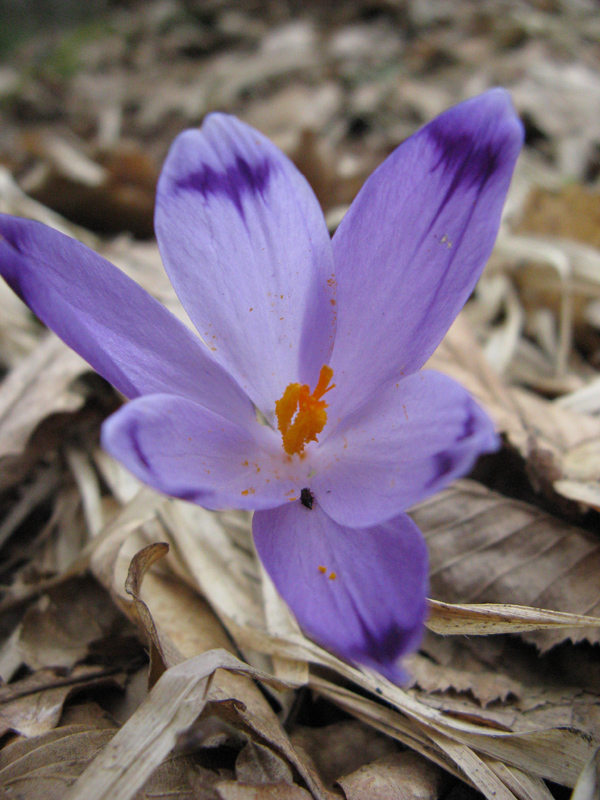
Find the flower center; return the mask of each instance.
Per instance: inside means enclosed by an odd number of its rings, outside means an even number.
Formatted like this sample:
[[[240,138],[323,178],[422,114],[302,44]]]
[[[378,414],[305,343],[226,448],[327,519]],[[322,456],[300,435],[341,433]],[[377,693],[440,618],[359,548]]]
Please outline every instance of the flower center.
[[[311,395],[309,385],[296,383],[292,383],[287,386],[282,397],[275,404],[278,427],[282,435],[284,451],[290,456],[296,454],[302,455],[306,444],[311,441],[317,441],[317,436],[323,429],[327,420],[327,414],[325,410],[329,405],[321,398],[325,393],[334,388],[336,384],[329,385],[333,375],[331,367],[325,365],[321,368],[318,382]]]

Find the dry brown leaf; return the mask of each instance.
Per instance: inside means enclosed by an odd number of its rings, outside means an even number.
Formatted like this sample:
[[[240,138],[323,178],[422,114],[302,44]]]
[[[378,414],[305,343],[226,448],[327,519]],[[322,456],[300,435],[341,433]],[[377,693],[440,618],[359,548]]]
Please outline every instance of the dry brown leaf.
[[[6,798],[24,797],[28,800],[62,800],[66,791],[91,760],[108,742],[116,730],[114,723],[100,707],[93,703],[70,707],[64,715],[63,725],[47,734],[34,738],[18,740],[5,747],[0,756],[0,785],[8,791]],[[197,800],[192,788],[192,769],[189,759],[180,756],[163,761],[137,796],[135,800],[152,800],[167,795],[174,800]]]
[[[600,220],[600,195],[586,187],[575,183],[570,183],[557,191],[553,191],[539,187],[534,187],[528,196],[519,228],[522,231],[535,234],[570,239],[590,244],[596,248],[600,246],[599,224]]]
[[[60,719],[65,701],[72,693],[103,684],[123,685],[125,675],[113,669],[100,668],[93,666],[79,665],[68,675],[57,673],[52,670],[42,670],[22,680],[0,688],[0,724],[6,730],[12,730],[26,737],[39,736],[56,727]]]
[[[591,616],[600,616],[600,586],[598,579],[600,564],[600,541],[593,534],[564,522],[532,506],[505,498],[473,482],[461,481],[416,507],[411,513],[424,534],[430,552],[430,584],[433,597],[449,603],[508,603]],[[566,639],[600,642],[600,629],[568,629],[531,632],[523,635],[544,650]]]
[[[216,789],[218,796],[222,800],[310,800],[311,795],[304,789],[296,785],[280,784],[266,784],[258,786],[234,782],[222,782],[216,785]]]
[[[257,784],[279,783],[293,785],[293,772],[288,763],[272,749],[259,742],[249,739],[237,756],[235,767],[236,778],[240,783]]]
[[[410,752],[394,753],[365,765],[355,772],[341,778],[337,781],[344,791],[347,800],[415,800],[436,800],[440,795],[443,783],[443,774],[441,770],[418,754]]]
[[[110,601],[106,593],[92,578],[75,578],[56,587],[27,610],[19,629],[18,636],[13,643],[18,652],[19,662],[34,670],[46,667],[59,667],[71,668],[88,654],[90,645],[105,638],[122,619],[118,611]]]
[[[73,724],[62,727],[30,740],[19,740],[10,744],[0,752],[0,784],[11,797],[20,796],[32,800],[63,800],[66,791],[73,781],[113,737],[115,728],[104,723],[100,725],[88,722],[84,724]]]
[[[452,690],[458,693],[470,693],[484,707],[493,702],[499,701],[504,702],[509,696],[518,697],[523,693],[523,687],[519,682],[495,671],[486,671],[474,672],[465,670],[455,669],[447,665],[440,665],[418,654],[414,654],[406,659],[406,667],[411,677],[411,686],[417,686],[425,693],[442,693]]]
[[[349,720],[321,727],[298,727],[290,734],[293,745],[311,758],[326,785],[331,785],[344,775],[352,773],[368,763],[397,752],[397,746],[393,740],[374,731],[368,726],[356,720]]]
[[[193,759],[182,756],[169,756],[161,763],[140,791],[135,796],[135,800],[172,800],[198,800],[199,795],[194,791],[194,778],[198,768]],[[204,800],[204,794],[199,796]]]

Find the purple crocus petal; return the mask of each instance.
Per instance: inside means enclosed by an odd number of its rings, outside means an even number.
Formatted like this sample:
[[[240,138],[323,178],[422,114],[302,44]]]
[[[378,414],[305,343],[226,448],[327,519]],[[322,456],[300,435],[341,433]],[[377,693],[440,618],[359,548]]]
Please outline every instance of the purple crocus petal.
[[[178,137],[171,148],[158,184],[155,220],[156,233],[167,272],[187,312],[217,359],[236,379],[263,413],[270,414],[289,383],[298,381],[315,386],[321,366],[328,361],[334,338],[333,260],[331,243],[320,207],[307,182],[290,161],[260,133],[224,113],[208,115],[201,130],[188,130]]]
[[[194,502],[212,510],[225,508],[258,509],[271,508],[300,498],[300,488],[308,482],[309,465],[296,459],[294,464],[285,456],[278,435],[271,429],[256,422],[246,426],[236,424],[184,398],[168,395],[150,395],[133,400],[111,416],[102,426],[102,443],[105,449],[123,464],[143,482],[169,495]]]
[[[325,512],[342,525],[361,526],[378,523],[413,505],[469,471],[480,454],[498,449],[498,441],[491,420],[462,386],[442,374],[432,371],[422,371],[388,387],[340,422],[312,454],[315,474],[309,485]]]
[[[419,646],[426,609],[425,600],[427,581],[427,550],[419,528],[404,514],[382,524],[366,528],[351,528],[342,526],[330,519],[317,503],[310,510],[298,502],[271,510],[254,513],[253,532],[257,552],[278,590],[294,613],[305,632],[323,646],[350,660],[374,667],[392,680],[399,681],[404,676],[397,664],[398,658]]]
[[[187,396],[233,419],[250,419],[253,414],[251,403],[234,381],[212,358],[198,338],[158,302],[127,276],[103,258],[77,241],[37,222],[0,214],[0,274],[40,319],[121,392],[131,399],[145,393],[166,392]]]
[[[470,294],[493,247],[508,186],[523,139],[523,130],[506,91],[497,88],[448,110],[400,145],[366,182],[332,239],[336,268],[338,321],[336,340],[331,362],[335,382],[343,391],[330,400],[340,414],[355,408],[382,384],[418,370],[429,358]]]

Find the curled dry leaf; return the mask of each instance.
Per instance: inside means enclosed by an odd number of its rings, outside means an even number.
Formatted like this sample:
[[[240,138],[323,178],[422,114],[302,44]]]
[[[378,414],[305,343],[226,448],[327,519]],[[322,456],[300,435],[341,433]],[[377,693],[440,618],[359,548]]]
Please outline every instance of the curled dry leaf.
[[[506,498],[472,482],[461,481],[413,509],[412,516],[424,533],[430,552],[430,584],[433,597],[449,603],[507,603],[600,618],[600,591],[598,587],[598,571],[600,567],[600,541],[591,533],[564,522],[532,506]],[[580,620],[587,627],[577,628],[563,627],[562,622],[569,626],[569,619],[555,617],[556,629],[526,633],[526,638],[545,650],[564,640],[600,642],[600,628],[589,628],[590,620]],[[524,630],[526,611],[505,609],[504,632],[511,626],[508,616],[514,616],[514,630]],[[540,629],[552,622],[540,618],[535,626]]]
[[[146,547],[135,555],[131,562],[125,585],[125,591],[132,596],[136,611],[142,624],[149,636],[151,648],[150,655],[151,660],[150,669],[150,685],[154,684],[167,667],[169,660],[177,662],[179,654],[175,653],[169,658],[165,655],[155,623],[147,606],[140,597],[141,585],[145,574],[156,561],[166,556],[170,547],[165,543],[155,543]]]

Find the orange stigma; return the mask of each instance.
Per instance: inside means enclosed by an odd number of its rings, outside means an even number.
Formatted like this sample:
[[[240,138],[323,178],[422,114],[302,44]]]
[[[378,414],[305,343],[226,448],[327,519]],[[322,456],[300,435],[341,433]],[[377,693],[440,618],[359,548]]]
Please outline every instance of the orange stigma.
[[[317,441],[317,436],[323,429],[327,420],[327,414],[325,410],[329,405],[321,398],[325,393],[334,388],[335,384],[329,385],[333,375],[331,367],[325,365],[321,368],[318,382],[311,395],[309,385],[296,383],[289,384],[280,400],[276,401],[275,406],[279,429],[282,435],[284,451],[290,456],[296,454],[302,455],[306,444],[311,441]]]

